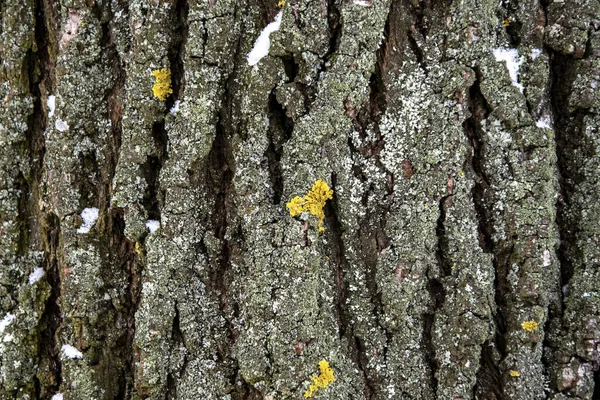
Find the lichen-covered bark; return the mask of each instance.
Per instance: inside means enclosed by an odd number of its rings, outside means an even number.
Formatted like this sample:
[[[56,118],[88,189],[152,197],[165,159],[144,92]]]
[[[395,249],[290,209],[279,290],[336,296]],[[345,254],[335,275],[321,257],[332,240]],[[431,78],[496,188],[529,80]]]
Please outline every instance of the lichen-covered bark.
[[[553,1],[319,0],[268,2],[249,0],[0,0],[0,275],[0,399],[112,399],[301,399],[325,359],[333,369],[336,380],[314,394],[322,399],[590,399],[600,397],[600,183],[597,172],[599,161],[600,3],[596,0]],[[304,195],[319,178],[335,191],[325,208],[324,232],[309,212],[292,218],[285,205],[292,197]],[[270,35],[269,55],[250,67],[246,58],[263,28],[281,11],[281,27]],[[170,70],[172,92],[164,101],[153,94],[154,70]],[[85,209],[98,209],[99,217],[88,233],[81,229]]]

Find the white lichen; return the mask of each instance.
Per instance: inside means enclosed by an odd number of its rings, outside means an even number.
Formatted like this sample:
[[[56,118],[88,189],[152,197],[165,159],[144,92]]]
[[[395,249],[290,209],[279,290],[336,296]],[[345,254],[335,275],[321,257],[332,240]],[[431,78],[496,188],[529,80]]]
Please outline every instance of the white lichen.
[[[78,349],[71,345],[67,344],[66,344],[61,347],[61,351],[64,357],[65,357],[69,359],[80,359],[84,356],[83,355]]]
[[[95,223],[98,218],[99,214],[98,208],[85,208],[80,214],[83,220],[82,225],[77,229],[77,233],[83,234],[88,233]]]
[[[45,272],[43,268],[39,267],[38,267],[34,269],[34,271],[29,275],[28,280],[28,284],[31,285],[37,282],[44,276]]]
[[[521,65],[524,61],[523,57],[519,56],[517,49],[502,48],[498,48],[493,51],[496,62],[505,62],[506,68],[507,68],[513,85],[519,89],[522,94],[524,90],[523,85],[518,82],[519,69]]]
[[[264,57],[269,54],[270,42],[270,34],[276,31],[280,28],[282,17],[282,10],[276,16],[273,22],[269,23],[263,30],[259,36],[255,41],[253,49],[248,53],[247,58],[248,63],[251,67],[256,64]]]

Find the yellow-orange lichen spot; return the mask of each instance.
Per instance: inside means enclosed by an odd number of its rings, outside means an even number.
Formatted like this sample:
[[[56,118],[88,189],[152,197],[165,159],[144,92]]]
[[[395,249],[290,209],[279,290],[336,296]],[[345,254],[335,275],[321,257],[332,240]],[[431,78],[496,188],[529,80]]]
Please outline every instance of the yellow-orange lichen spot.
[[[326,360],[323,360],[319,362],[320,375],[311,377],[312,382],[309,387],[304,394],[304,398],[309,398],[313,396],[319,389],[324,389],[331,383],[335,381],[334,371]]]
[[[152,71],[152,75],[155,79],[155,83],[152,89],[153,93],[155,97],[162,101],[166,100],[169,95],[173,93],[171,86],[171,71],[168,69],[160,69]]]
[[[319,217],[318,227],[319,231],[324,231],[323,224],[324,216],[324,209],[326,201],[333,198],[333,191],[324,180],[319,179],[314,183],[312,187],[304,197],[297,196],[290,200],[285,206],[289,209],[290,215],[295,216],[300,214],[305,211],[309,212],[313,215]]]
[[[532,332],[538,329],[538,323],[534,321],[524,321],[522,324],[522,329],[528,332]]]

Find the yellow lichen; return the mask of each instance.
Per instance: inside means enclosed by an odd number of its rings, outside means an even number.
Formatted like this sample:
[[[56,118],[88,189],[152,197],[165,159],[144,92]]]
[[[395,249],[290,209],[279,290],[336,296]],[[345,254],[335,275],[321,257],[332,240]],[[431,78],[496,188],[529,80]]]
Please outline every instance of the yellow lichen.
[[[169,95],[173,93],[171,86],[171,71],[168,69],[159,69],[153,71],[152,74],[156,81],[152,89],[153,93],[155,97],[162,101],[166,100]]]
[[[510,17],[507,18],[502,21],[502,23],[504,27],[508,27],[511,23],[512,22],[512,18]]]
[[[325,181],[319,179],[314,184],[305,197],[301,197],[297,196],[290,200],[286,205],[291,215],[294,216],[298,215],[305,211],[309,212],[313,215],[319,217],[318,227],[319,231],[325,231],[322,225],[325,216],[324,213],[324,209],[326,201],[333,198],[333,192]]]
[[[519,377],[520,375],[520,373],[518,371],[514,370],[510,370],[509,373],[511,377]]]
[[[277,3],[278,7],[282,7],[286,4],[285,0],[279,0],[278,5]]]
[[[534,321],[524,321],[522,324],[522,329],[529,332],[533,332],[533,331],[538,329],[538,323]]]
[[[304,394],[304,398],[309,398],[313,396],[315,392],[322,388],[326,388],[329,384],[335,381],[335,378],[333,370],[325,359],[319,362],[320,375],[311,377],[312,382],[309,387]]]

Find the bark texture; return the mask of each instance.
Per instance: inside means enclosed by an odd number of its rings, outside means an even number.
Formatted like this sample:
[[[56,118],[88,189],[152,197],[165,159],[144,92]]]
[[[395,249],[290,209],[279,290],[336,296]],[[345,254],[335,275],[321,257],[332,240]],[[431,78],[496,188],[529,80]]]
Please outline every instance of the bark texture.
[[[314,396],[319,399],[600,399],[600,89],[600,2],[596,0],[288,0],[283,2],[256,0],[0,0],[0,399],[99,399],[302,399],[322,359],[331,364],[336,380]],[[335,192],[326,207],[323,233],[310,213],[293,218],[284,205],[295,196],[303,196],[318,178],[327,182]],[[270,35],[270,54],[251,67],[246,58],[260,32],[281,11],[281,28]],[[164,102],[153,95],[153,70],[170,69],[172,93]],[[81,233],[83,209],[99,208],[99,217],[89,232]],[[147,220],[160,220],[160,230],[149,232]],[[525,330],[523,322],[536,322],[536,329]]]

